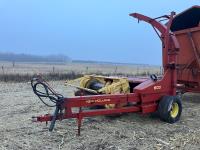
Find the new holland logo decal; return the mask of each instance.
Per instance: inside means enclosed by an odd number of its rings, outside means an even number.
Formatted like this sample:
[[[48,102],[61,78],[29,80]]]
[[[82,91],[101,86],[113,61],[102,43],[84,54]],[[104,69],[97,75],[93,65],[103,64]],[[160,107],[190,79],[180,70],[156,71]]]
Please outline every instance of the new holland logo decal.
[[[99,103],[108,102],[112,100],[110,99],[97,99],[93,100],[87,100],[84,102],[89,103]]]

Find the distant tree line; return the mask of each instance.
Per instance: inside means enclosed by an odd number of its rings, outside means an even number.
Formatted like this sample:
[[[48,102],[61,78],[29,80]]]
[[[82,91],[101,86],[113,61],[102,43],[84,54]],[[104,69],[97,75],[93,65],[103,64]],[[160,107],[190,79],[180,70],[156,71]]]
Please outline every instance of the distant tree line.
[[[55,55],[41,56],[37,55],[23,54],[8,53],[4,53],[0,52],[0,61],[4,61],[21,62],[54,62],[63,63],[70,62],[71,60],[68,56],[62,55]]]

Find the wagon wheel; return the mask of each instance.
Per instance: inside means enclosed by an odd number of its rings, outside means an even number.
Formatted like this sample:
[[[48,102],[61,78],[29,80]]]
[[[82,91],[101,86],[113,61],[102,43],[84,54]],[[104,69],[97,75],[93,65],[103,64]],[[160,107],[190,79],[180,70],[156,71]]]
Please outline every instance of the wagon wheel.
[[[182,110],[182,105],[180,97],[174,96],[164,96],[159,103],[158,111],[160,119],[164,121],[169,123],[173,123],[177,122],[180,118]]]

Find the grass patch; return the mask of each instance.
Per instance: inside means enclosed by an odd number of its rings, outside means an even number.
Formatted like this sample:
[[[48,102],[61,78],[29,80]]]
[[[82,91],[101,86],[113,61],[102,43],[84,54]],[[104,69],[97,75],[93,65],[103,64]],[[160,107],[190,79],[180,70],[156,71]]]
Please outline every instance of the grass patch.
[[[41,75],[44,79],[48,81],[55,80],[55,81],[58,80],[69,80],[81,77],[82,75],[83,77],[83,75],[72,72],[68,73],[49,73],[41,74]],[[31,81],[31,79],[35,76],[37,75],[29,74],[0,74],[0,81],[7,82],[26,82]]]
[[[86,74],[76,73],[72,71],[73,72],[63,73],[44,73],[40,75],[46,80],[49,81],[68,80],[72,80],[83,76]],[[0,81],[5,82],[26,82],[31,81],[31,79],[37,74],[32,74],[26,73],[28,74],[21,74],[18,73],[14,74],[0,74]],[[109,73],[111,74],[99,72],[94,72],[96,73],[90,73],[90,74],[106,76],[110,76],[127,77],[144,76],[149,76],[149,74],[144,73],[146,72],[141,72],[141,73],[134,75],[136,74],[120,73]]]

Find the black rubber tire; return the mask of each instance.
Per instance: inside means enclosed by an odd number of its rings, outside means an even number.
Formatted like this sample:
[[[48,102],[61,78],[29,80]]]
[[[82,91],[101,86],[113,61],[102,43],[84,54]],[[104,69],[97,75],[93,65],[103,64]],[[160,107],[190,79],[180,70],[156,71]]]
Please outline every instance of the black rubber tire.
[[[174,96],[164,96],[159,103],[159,105],[158,110],[160,119],[168,123],[173,123],[177,122],[180,118],[182,111],[182,103],[180,97]],[[172,105],[173,103],[177,103],[178,105],[178,115],[177,113],[176,117],[172,117],[170,112],[171,112]]]

